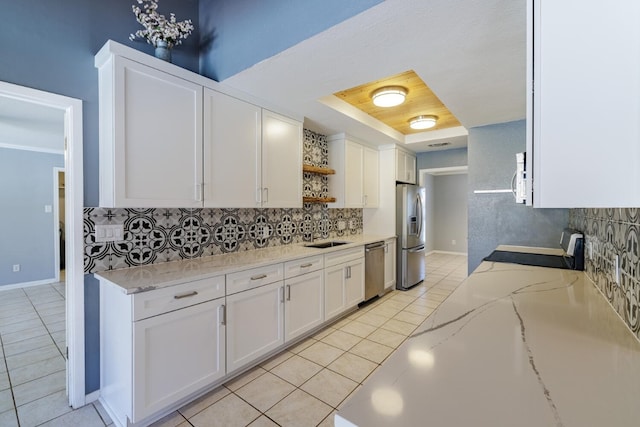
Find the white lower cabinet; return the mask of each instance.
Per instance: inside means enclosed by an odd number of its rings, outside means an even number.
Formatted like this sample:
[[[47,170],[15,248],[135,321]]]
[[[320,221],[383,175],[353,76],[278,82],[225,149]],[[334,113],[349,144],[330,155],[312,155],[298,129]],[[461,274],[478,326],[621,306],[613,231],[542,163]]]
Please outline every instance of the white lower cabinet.
[[[104,279],[100,279],[100,315],[101,379],[100,400],[117,426],[146,425],[159,413],[225,376],[225,327],[224,322],[225,276],[218,276],[151,291],[126,295],[121,288]]]
[[[158,412],[171,404],[212,383],[225,375],[225,327],[223,323],[224,297],[215,300],[139,321],[134,323],[133,336],[133,396],[133,420],[139,420]]]
[[[324,309],[325,321],[335,317],[358,304],[364,300],[364,248],[360,247],[336,252],[325,255],[324,286]]]
[[[389,290],[394,288],[396,283],[396,242],[395,238],[385,240],[384,254],[385,272],[384,289]]]
[[[101,402],[117,426],[138,426],[147,425],[194,397],[278,350],[318,328],[325,322],[356,306],[364,300],[364,245],[280,263],[276,263],[154,290],[127,295],[121,287],[100,276]]]
[[[359,304],[359,303],[364,301],[364,279],[365,275],[364,270],[364,258],[350,262],[346,265],[347,275],[345,281],[345,309],[353,308]]]
[[[234,294],[227,297],[227,371],[230,373],[246,365],[252,361],[284,344],[284,307],[283,300],[284,294],[283,281],[278,282]]]
[[[323,272],[320,270],[285,280],[285,341],[289,341],[320,325],[324,321],[323,300]]]

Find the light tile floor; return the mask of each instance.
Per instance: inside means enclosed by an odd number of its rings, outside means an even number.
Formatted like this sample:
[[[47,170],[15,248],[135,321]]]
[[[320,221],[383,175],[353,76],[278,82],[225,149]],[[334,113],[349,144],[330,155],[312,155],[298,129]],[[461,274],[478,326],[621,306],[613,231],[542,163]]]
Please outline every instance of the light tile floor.
[[[463,255],[433,254],[427,256],[427,278],[425,282],[407,291],[393,291],[222,386],[155,423],[153,427],[276,426],[333,426],[333,415],[340,406],[429,315],[467,276],[467,257]],[[102,427],[113,424],[98,402],[73,411],[68,407],[64,387],[64,284],[1,292],[0,297],[0,349],[4,362],[0,367],[0,426],[65,426]]]

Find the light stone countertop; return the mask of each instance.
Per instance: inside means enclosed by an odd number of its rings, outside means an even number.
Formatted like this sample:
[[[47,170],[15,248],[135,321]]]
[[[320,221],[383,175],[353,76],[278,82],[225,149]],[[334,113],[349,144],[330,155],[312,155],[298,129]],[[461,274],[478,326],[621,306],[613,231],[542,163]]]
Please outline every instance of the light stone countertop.
[[[418,426],[474,426],[478,427],[513,426],[525,427],[562,426],[569,427],[640,426],[640,344],[584,272],[501,263],[483,262],[425,321],[340,408],[335,419],[335,427]]]
[[[162,263],[94,273],[99,278],[104,279],[110,283],[119,287],[126,294],[132,294],[162,288],[192,281],[199,280],[276,263],[289,261],[351,248],[394,237],[393,235],[381,235],[359,234],[314,241],[318,244],[325,241],[349,241],[349,244],[323,249],[306,247],[302,244],[292,244],[247,251]]]

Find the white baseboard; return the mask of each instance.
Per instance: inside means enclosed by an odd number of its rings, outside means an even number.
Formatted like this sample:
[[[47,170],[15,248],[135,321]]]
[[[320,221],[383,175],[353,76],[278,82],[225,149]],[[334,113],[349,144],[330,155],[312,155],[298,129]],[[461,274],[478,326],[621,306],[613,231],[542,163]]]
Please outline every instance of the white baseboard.
[[[0,285],[0,291],[10,290],[20,288],[36,286],[47,284],[58,283],[59,281],[54,278],[50,278],[52,279],[47,279],[29,282],[18,283],[6,285]]]
[[[85,404],[88,404],[94,402],[98,400],[100,396],[100,390],[97,390],[89,394],[85,395]]]
[[[467,252],[460,252],[446,251],[434,250],[430,252],[426,255],[433,254],[438,254],[457,255],[462,255],[466,256],[468,255]]]

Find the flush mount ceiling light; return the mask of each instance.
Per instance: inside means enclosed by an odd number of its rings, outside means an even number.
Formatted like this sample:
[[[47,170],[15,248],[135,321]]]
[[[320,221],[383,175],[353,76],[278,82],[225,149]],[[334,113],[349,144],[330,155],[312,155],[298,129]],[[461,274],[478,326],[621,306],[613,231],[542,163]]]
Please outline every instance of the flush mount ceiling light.
[[[409,120],[410,127],[413,129],[420,130],[429,129],[435,126],[437,122],[437,116],[429,115],[419,115]]]
[[[373,92],[371,96],[374,104],[380,107],[391,107],[396,106],[402,104],[405,100],[406,95],[407,91],[404,87],[398,86],[387,86],[378,89]]]

